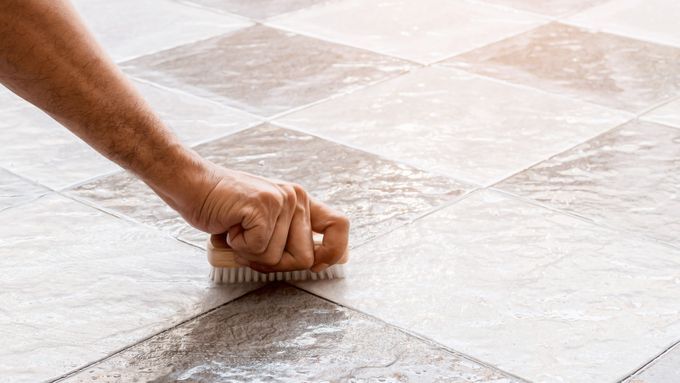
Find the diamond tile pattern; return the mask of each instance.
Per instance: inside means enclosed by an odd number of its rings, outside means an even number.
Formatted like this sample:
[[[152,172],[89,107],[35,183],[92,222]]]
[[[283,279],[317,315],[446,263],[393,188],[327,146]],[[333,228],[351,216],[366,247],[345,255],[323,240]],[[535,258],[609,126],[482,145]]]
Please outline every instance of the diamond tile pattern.
[[[501,183],[497,187],[545,204],[612,225],[632,230],[666,241],[680,244],[680,129],[644,122],[632,122],[537,165]]]
[[[626,383],[663,383],[680,381],[680,369],[677,367],[680,366],[680,347],[676,344],[675,346],[662,355],[647,366],[641,371],[626,381]]]
[[[410,64],[370,52],[334,44],[259,25],[235,32],[137,59],[122,65],[128,73],[168,86],[179,88],[259,115],[268,116],[323,99],[336,94],[354,89],[370,83],[397,75],[409,69]]]
[[[489,3],[506,6],[556,17],[571,14],[575,12],[581,11],[602,3],[605,3],[611,0],[484,0],[484,2]]]
[[[532,381],[572,381],[606,382],[622,378],[680,337],[680,302],[677,298],[676,287],[680,277],[680,250],[644,241],[636,241],[565,215],[515,200],[490,191],[474,192],[464,200],[354,250],[347,279],[317,283],[300,283],[301,287],[340,304],[366,312]]]
[[[282,124],[334,139],[402,161],[407,161],[425,169],[436,171],[482,184],[492,183],[624,122],[629,116],[588,104],[502,83],[461,72],[438,68],[425,68],[345,97],[332,100],[286,116],[278,120]]]
[[[47,193],[48,189],[45,188],[15,175],[3,169],[0,169],[0,211],[13,206],[29,201]]]
[[[651,111],[643,116],[642,118],[646,120],[650,120],[656,122],[680,128],[680,99],[676,100]]]
[[[205,7],[215,9],[256,19],[265,19],[269,17],[296,11],[333,0],[287,0],[283,1],[279,0],[191,0],[187,2],[195,4]]]
[[[263,125],[195,148],[200,154],[218,164],[235,169],[278,179],[299,183],[305,187],[313,197],[326,202],[352,217],[352,241],[357,244],[403,223],[459,196],[473,187],[440,176],[436,176],[422,171],[298,132],[283,129],[270,125]],[[69,193],[113,212],[131,217],[139,221],[158,227],[171,234],[200,246],[204,245],[206,235],[190,227],[143,184],[128,174],[121,173],[80,186]]]
[[[269,21],[273,25],[354,46],[360,47],[426,64],[434,62],[451,56],[530,29],[544,22],[543,18],[517,11],[487,6],[481,3],[461,0],[422,0],[417,2],[406,0],[374,1],[347,0],[337,1],[280,17]]]
[[[274,285],[257,291],[209,314],[153,338],[65,380],[65,382],[110,382],[133,381],[142,373],[145,380],[157,382],[186,381],[204,382],[213,381],[257,381],[267,376],[273,381],[343,381],[351,377],[352,381],[429,382],[478,382],[511,383],[517,380],[467,359],[415,338],[366,316],[330,303],[291,287]]]
[[[552,23],[523,34],[487,46],[451,59],[446,65],[514,82],[632,112],[639,112],[680,94],[680,48],[650,43],[601,32],[594,32],[558,23]]]

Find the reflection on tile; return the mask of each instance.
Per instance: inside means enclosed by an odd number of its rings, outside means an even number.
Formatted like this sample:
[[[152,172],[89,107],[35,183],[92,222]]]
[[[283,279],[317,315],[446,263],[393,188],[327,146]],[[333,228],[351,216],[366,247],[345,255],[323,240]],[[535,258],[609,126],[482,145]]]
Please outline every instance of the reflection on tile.
[[[355,93],[348,97],[341,97],[283,117],[278,122],[325,136],[399,160],[407,161],[427,170],[434,170],[483,184],[500,179],[570,147],[623,122],[627,117],[606,109],[533,90],[513,86],[461,72],[438,68],[426,68]]]
[[[212,287],[207,279],[208,265],[202,252],[145,228],[110,216],[60,196],[47,196],[34,203],[0,212],[0,222],[9,223],[0,225],[0,255],[3,271],[0,277],[0,332],[3,338],[3,346],[0,350],[0,368],[3,378],[15,382],[34,382],[56,377],[151,335],[230,300],[256,286],[246,285],[225,289]]]
[[[216,163],[234,169],[301,184],[316,198],[327,203],[349,215],[352,220],[352,239],[355,244],[386,231],[470,190],[470,186],[437,176],[366,153],[304,134],[268,125],[263,125],[196,147],[197,152]],[[104,178],[69,191],[71,195],[82,198],[112,211],[160,228],[167,232],[203,247],[206,235],[186,225],[183,220],[148,189],[145,185],[126,174],[120,174]]]
[[[288,0],[284,1],[278,0],[190,0],[186,3],[191,3],[232,13],[260,20],[273,16],[299,10],[318,4],[322,4],[330,0]]]
[[[109,55],[116,61],[120,61],[217,35],[240,28],[247,27],[250,23],[235,17],[183,5],[167,0],[73,0],[73,4]]]
[[[661,383],[680,382],[680,345],[677,345],[652,362],[637,374],[625,382],[627,383]]]
[[[3,88],[0,92],[0,140],[3,144],[0,154],[0,165],[15,173],[50,187],[57,189],[100,175],[114,171],[119,168],[92,149],[63,127],[35,107]],[[227,134],[252,125],[258,121],[255,117],[195,97],[161,89],[139,82],[134,83],[162,119],[171,128],[187,143],[195,143]]]
[[[365,51],[334,44],[258,25],[225,35],[140,58],[123,64],[124,71],[161,84],[186,90],[191,93],[212,98],[222,103],[260,115],[271,115],[300,106],[404,72],[411,66],[401,61]]]
[[[87,369],[64,382],[130,382],[140,379],[157,382],[191,381],[196,382],[235,381],[318,382],[354,381],[369,382],[482,382],[509,383],[517,380],[427,342],[420,340],[366,316],[328,302],[286,285],[276,285],[261,289],[218,310],[151,339]]]
[[[516,194],[599,221],[648,234],[653,237],[680,245],[680,160],[680,130],[658,124],[635,121],[537,165],[501,183],[498,187]]]
[[[605,2],[601,5],[580,13],[569,19],[569,22],[600,30],[664,44],[674,45],[680,48],[680,33],[678,33],[678,17],[680,13],[680,3],[676,0],[617,0]]]
[[[643,116],[642,118],[646,120],[650,120],[656,122],[673,126],[680,128],[680,99],[676,100],[651,111]]]
[[[556,93],[566,95],[631,112],[637,112],[680,94],[680,48],[676,48],[644,42],[606,33],[592,32],[558,23],[553,23],[531,31],[453,58],[444,64],[482,74],[536,87]]]
[[[386,54],[404,58],[422,63],[431,63],[455,54],[484,45],[508,36],[528,30],[544,22],[543,18],[525,13],[466,1],[432,0],[422,0],[417,2],[406,0],[372,1],[347,0],[327,4],[275,18],[269,22],[274,25]]]
[[[557,17],[567,15],[608,1],[610,0],[483,0],[484,2],[513,7],[519,9]]]
[[[36,198],[41,195],[45,194],[49,191],[43,187],[21,178],[5,170],[0,168],[0,211],[5,209]]]
[[[352,307],[428,337],[451,348],[529,380],[544,382],[607,382],[625,376],[680,337],[680,326],[677,319],[680,314],[680,251],[651,242],[637,241],[568,216],[511,199],[490,191],[474,193],[462,201],[355,249],[346,279],[317,283],[300,283],[301,287],[346,306]]]

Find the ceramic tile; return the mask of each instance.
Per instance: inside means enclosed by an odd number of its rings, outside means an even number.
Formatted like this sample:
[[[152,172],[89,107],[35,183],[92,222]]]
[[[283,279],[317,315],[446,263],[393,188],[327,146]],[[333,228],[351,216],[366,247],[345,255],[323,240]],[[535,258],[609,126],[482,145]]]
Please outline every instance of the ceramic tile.
[[[256,287],[252,285],[223,288],[213,287],[207,279],[208,265],[203,252],[140,226],[113,217],[60,196],[42,197],[38,202],[0,212],[0,257],[3,271],[0,277],[0,328],[4,344],[0,351],[0,369],[3,379],[15,382],[35,382],[57,377],[219,305]]]
[[[251,23],[236,17],[200,9],[166,0],[119,0],[115,1],[99,0],[73,0],[73,4],[97,39],[112,58],[116,61],[120,61],[203,39],[248,26]]]
[[[304,134],[268,125],[262,125],[213,142],[198,146],[196,150],[205,157],[218,164],[235,169],[274,178],[300,183],[316,198],[326,202],[349,215],[352,220],[352,241],[357,243],[384,232],[468,191],[471,187],[440,176],[435,176],[419,170]],[[122,173],[92,182],[71,190],[69,194],[96,204],[116,213],[125,215],[163,230],[190,242],[203,246],[206,235],[190,227],[143,184],[132,176]]]
[[[680,94],[680,49],[636,40],[601,32],[594,32],[558,23],[551,23],[528,32],[487,46],[451,59],[444,64],[486,75],[539,88],[556,93],[632,112],[639,112]]]
[[[680,346],[677,345],[653,361],[641,371],[626,381],[626,383],[667,383],[680,381],[680,369],[677,367],[680,366]]]
[[[416,2],[405,0],[395,0],[366,2],[361,0],[345,0],[331,3],[271,19],[269,22],[273,25],[327,39],[426,64],[441,60],[454,54],[469,50],[530,29],[544,22],[543,18],[525,13],[467,1],[433,0],[423,0]]]
[[[680,128],[680,98],[674,101],[659,107],[642,116],[643,119],[648,120]]]
[[[286,285],[274,285],[256,291],[211,313],[151,339],[87,369],[63,382],[124,382],[140,380],[159,382],[187,381],[202,382],[216,381],[337,382],[341,381],[380,382],[486,382],[503,383],[518,382],[513,378],[397,330],[366,316],[328,302]]]
[[[541,382],[605,382],[623,378],[680,337],[680,326],[677,319],[680,314],[680,250],[644,241],[638,241],[569,216],[521,202],[490,191],[472,193],[468,198],[355,249],[344,280],[298,284],[303,288],[347,307],[354,308],[430,338],[455,350],[529,380]]]
[[[114,171],[119,168],[92,149],[73,134],[36,108],[3,88],[0,92],[0,138],[4,148],[0,152],[0,165],[20,175],[50,187],[57,189],[100,175]],[[186,142],[191,144],[224,135],[249,126],[257,122],[256,118],[234,110],[191,96],[163,90],[137,81],[135,84],[163,121],[171,128]]]
[[[288,0],[284,1],[278,0],[190,0],[186,3],[193,3],[202,6],[228,12],[260,20],[270,17],[303,9],[319,4],[327,3],[330,0]]]
[[[575,12],[584,10],[599,4],[604,3],[611,0],[483,0],[483,2],[512,7],[523,10],[556,17],[571,14]]]
[[[640,232],[655,238],[680,245],[680,196],[679,192],[680,179],[680,130],[658,124],[642,122],[633,122],[539,164],[501,183],[498,187],[516,194],[608,224]]]
[[[516,87],[462,72],[439,68],[426,68],[355,93],[350,96],[329,101],[286,116],[278,120],[283,124],[328,137],[395,159],[408,162],[427,170],[442,172],[458,178],[485,184],[502,178],[562,151],[621,123],[628,117],[610,110],[525,88]]]
[[[47,193],[47,189],[15,175],[8,171],[0,168],[0,211],[13,206],[29,201]]]
[[[164,85],[184,89],[191,93],[212,98],[222,103],[260,115],[268,116],[323,99],[338,93],[351,90],[376,81],[397,75],[409,69],[410,65],[404,62],[365,51],[338,45],[258,25],[225,35],[140,58],[122,65],[125,71]]]
[[[618,0],[606,2],[597,7],[592,8],[571,17],[568,22],[631,37],[680,47],[680,34],[678,30],[677,20],[680,13],[680,3],[674,0]]]

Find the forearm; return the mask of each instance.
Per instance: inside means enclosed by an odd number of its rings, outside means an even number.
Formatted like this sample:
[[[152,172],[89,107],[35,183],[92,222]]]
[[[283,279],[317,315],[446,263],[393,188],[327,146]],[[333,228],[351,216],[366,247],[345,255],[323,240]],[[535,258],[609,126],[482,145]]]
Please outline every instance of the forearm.
[[[182,145],[174,134],[167,129],[125,77],[96,43],[68,2],[64,0],[5,0],[0,5],[0,81],[20,96],[39,107],[108,158],[138,175],[177,209],[188,192],[178,190],[192,184],[192,177],[200,177],[202,160],[194,153]],[[172,194],[176,189],[181,198]]]

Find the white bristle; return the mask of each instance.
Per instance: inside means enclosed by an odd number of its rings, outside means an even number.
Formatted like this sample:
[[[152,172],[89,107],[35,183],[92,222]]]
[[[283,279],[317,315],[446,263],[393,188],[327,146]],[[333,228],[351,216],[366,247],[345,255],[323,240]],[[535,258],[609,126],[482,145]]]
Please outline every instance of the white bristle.
[[[278,272],[266,274],[258,272],[247,267],[231,268],[212,268],[209,275],[210,279],[216,283],[225,283],[230,284],[232,283],[278,281],[293,281],[316,280],[320,280],[344,278],[345,273],[343,264],[334,265],[319,273],[308,271]]]

